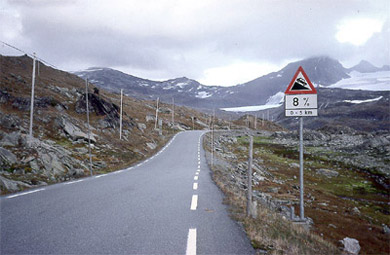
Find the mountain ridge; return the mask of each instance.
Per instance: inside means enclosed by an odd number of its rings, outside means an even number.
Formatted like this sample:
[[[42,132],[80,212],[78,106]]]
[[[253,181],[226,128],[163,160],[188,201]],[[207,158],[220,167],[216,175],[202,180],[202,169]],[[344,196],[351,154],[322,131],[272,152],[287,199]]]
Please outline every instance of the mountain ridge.
[[[270,97],[281,91],[285,90],[299,66],[303,67],[313,84],[326,87],[339,81],[350,77],[349,73],[358,70],[374,71],[387,70],[388,66],[378,68],[366,61],[362,61],[357,65],[351,68],[345,68],[338,60],[325,56],[315,56],[290,63],[278,71],[267,74],[242,84],[229,87],[213,86],[204,85],[195,80],[184,77],[176,78],[163,81],[154,81],[137,77],[112,69],[92,70],[75,72],[75,74],[83,78],[87,78],[100,87],[117,92],[122,88],[127,95],[137,98],[144,99],[155,99],[159,97],[161,101],[170,102],[174,99],[176,103],[200,109],[211,109],[265,104]]]

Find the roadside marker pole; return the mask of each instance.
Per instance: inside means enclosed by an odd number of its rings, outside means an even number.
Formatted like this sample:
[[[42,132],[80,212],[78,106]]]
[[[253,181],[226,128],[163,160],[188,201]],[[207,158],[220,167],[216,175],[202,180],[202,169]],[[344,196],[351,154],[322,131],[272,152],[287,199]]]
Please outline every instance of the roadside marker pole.
[[[159,104],[159,98],[158,96],[156,106],[156,110],[155,125],[155,129],[157,129],[157,122],[158,118]]]
[[[253,151],[253,136],[249,136],[249,150],[248,169],[248,178],[247,201],[247,216],[249,217],[251,216],[252,202],[252,169]]]
[[[120,140],[122,140],[122,116],[123,108],[122,110],[123,106],[123,89],[121,89],[121,93],[120,104]]]
[[[300,168],[300,219],[303,220],[304,220],[304,194],[303,169],[303,117],[300,117],[300,132],[299,130],[300,135],[299,140],[300,138],[299,150]]]
[[[31,139],[33,136],[32,132],[33,122],[33,117],[34,99],[35,82],[35,78],[36,60],[36,56],[34,52],[33,55],[33,63],[32,80],[32,90],[31,94],[30,109],[30,118],[29,135]]]
[[[257,114],[255,114],[254,127],[255,130],[257,130]]]
[[[172,126],[174,126],[174,116],[175,106],[174,99],[172,96]]]
[[[92,166],[91,147],[90,138],[90,133],[89,116],[89,109],[88,92],[88,79],[86,79],[86,106],[87,118],[88,136],[88,140],[89,158],[89,165],[91,177],[92,175],[93,177]]]

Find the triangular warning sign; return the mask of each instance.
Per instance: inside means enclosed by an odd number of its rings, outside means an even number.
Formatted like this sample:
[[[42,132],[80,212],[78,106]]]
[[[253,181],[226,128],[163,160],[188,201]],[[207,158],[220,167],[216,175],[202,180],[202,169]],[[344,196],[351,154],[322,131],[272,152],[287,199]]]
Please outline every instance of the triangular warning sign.
[[[301,66],[300,66],[294,76],[290,83],[285,92],[285,94],[317,94],[317,92],[315,88],[311,82]]]

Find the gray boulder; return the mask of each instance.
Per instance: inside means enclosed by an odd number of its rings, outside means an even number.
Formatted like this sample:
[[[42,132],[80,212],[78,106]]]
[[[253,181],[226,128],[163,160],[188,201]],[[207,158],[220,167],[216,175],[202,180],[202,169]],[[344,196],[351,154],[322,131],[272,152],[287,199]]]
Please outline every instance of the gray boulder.
[[[355,255],[359,254],[361,248],[358,240],[351,238],[347,237],[340,241],[344,246],[344,252],[347,252],[345,253]]]
[[[70,138],[75,141],[79,140],[79,139],[88,141],[88,134],[85,133],[78,127],[71,122],[64,118],[60,118],[56,120],[57,123]],[[90,138],[91,142],[96,143],[96,139],[95,137],[96,135],[91,132],[90,134]]]
[[[327,169],[320,169],[315,172],[318,174],[323,175],[329,178],[336,177],[340,174],[336,171]]]
[[[156,149],[157,145],[154,143],[146,143],[147,147],[152,150]]]
[[[3,190],[13,192],[19,191],[21,187],[23,187],[30,188],[31,186],[25,183],[18,181],[16,181],[10,180],[2,176],[0,176],[0,186],[1,190]]]
[[[0,166],[9,166],[15,164],[17,161],[17,157],[11,152],[1,147],[0,148]]]
[[[7,133],[5,134],[0,142],[0,146],[17,146],[19,144],[19,140],[21,137],[21,136],[20,132],[16,131],[8,134]]]
[[[7,129],[14,129],[20,127],[21,120],[20,119],[20,118],[14,115],[8,114],[4,114],[0,113],[0,126],[1,126]]]
[[[144,132],[145,128],[146,130],[146,125],[143,123],[137,123],[137,126],[140,131]]]

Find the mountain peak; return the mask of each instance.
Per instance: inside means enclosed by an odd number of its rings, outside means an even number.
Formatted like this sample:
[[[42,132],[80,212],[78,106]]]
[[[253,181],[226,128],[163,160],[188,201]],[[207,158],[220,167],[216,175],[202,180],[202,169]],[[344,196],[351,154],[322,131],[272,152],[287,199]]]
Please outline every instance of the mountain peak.
[[[358,64],[354,66],[349,69],[351,71],[356,71],[362,73],[367,73],[380,71],[381,69],[375,66],[369,62],[365,60],[361,60]]]

